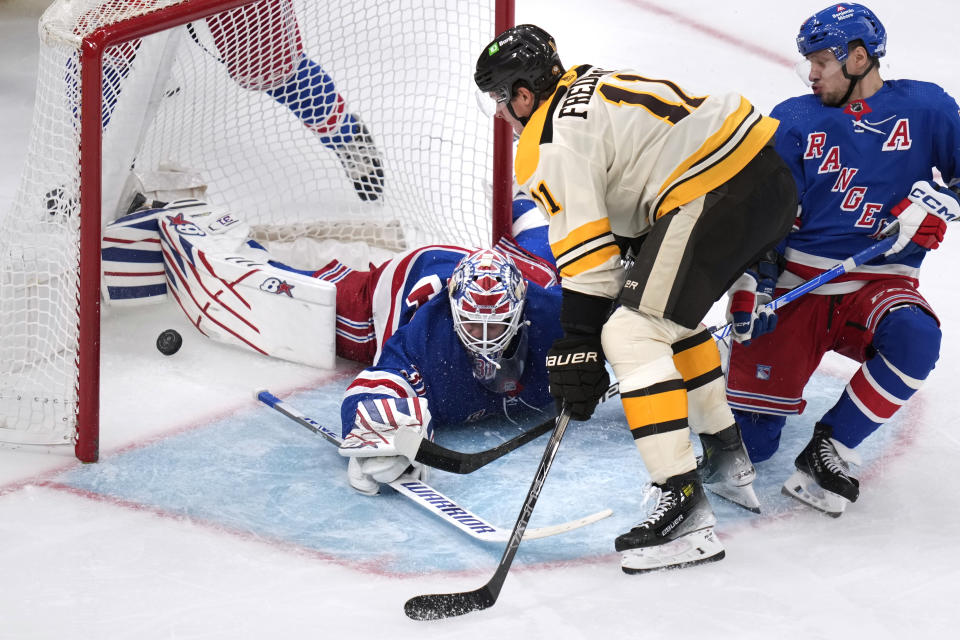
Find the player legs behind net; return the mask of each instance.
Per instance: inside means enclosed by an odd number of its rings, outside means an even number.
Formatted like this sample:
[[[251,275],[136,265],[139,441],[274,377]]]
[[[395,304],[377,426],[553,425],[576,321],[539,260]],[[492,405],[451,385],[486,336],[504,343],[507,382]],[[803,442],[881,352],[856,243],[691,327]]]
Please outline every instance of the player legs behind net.
[[[317,63],[306,56],[292,0],[262,0],[208,17],[206,21],[221,61],[230,77],[242,88],[253,91],[262,91],[287,108],[309,129],[316,133],[321,144],[333,151],[361,200],[372,201],[379,199],[383,191],[384,175],[381,156],[367,127],[358,115],[347,111],[345,99],[338,91],[333,80]],[[135,60],[141,40],[133,40],[113,49],[104,66],[102,125],[107,126],[120,97],[121,87]],[[74,89],[79,86],[77,61],[71,60],[68,66],[68,81]],[[88,28],[98,22],[95,8],[80,20]],[[127,0],[130,7],[136,8],[141,0]]]

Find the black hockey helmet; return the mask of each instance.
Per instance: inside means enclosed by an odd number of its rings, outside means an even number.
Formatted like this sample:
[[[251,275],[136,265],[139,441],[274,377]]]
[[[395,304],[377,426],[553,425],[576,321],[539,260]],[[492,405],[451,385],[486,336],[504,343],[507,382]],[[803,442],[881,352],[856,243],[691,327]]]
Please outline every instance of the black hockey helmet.
[[[482,92],[494,94],[497,102],[509,102],[517,85],[526,86],[537,97],[543,97],[551,92],[564,71],[553,37],[541,28],[530,24],[522,24],[506,30],[487,46],[476,63],[475,82]]]

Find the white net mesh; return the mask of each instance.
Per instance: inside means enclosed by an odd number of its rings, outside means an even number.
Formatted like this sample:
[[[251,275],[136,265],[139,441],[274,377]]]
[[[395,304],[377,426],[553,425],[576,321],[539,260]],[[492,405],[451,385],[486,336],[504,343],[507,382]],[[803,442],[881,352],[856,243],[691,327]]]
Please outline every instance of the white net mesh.
[[[494,35],[494,1],[384,0],[375,1],[263,0],[217,13],[110,47],[103,60],[101,123],[103,131],[101,225],[125,213],[135,192],[169,174],[201,176],[208,200],[232,209],[266,238],[288,240],[334,227],[341,236],[385,244],[439,242],[486,246],[490,238],[491,124],[473,104],[472,70],[476,54]],[[32,138],[22,181],[12,210],[0,213],[0,441],[69,442],[74,436],[78,341],[77,313],[81,178],[79,174],[81,78],[78,50],[82,39],[97,28],[143,16],[182,15],[209,0],[58,0],[39,23],[42,46]]]

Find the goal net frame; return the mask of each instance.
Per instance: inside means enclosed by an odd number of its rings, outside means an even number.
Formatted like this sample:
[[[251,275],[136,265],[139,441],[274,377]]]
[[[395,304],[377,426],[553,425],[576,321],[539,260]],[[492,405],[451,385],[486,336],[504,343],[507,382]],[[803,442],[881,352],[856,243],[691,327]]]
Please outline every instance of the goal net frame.
[[[76,315],[76,408],[73,444],[76,457],[83,462],[96,462],[99,456],[100,406],[100,351],[102,196],[102,174],[104,162],[102,116],[103,110],[104,55],[109,49],[164,30],[179,27],[217,13],[256,3],[262,0],[185,0],[179,4],[167,6],[111,24],[99,27],[83,37],[77,47],[81,96],[79,111],[79,170],[81,178],[79,189],[79,254]],[[493,122],[492,189],[492,242],[509,231],[511,216],[513,134],[508,124],[498,119]],[[514,0],[492,0],[495,11],[493,34],[481,34],[486,42],[514,23]],[[472,75],[473,68],[464,68],[462,73]]]

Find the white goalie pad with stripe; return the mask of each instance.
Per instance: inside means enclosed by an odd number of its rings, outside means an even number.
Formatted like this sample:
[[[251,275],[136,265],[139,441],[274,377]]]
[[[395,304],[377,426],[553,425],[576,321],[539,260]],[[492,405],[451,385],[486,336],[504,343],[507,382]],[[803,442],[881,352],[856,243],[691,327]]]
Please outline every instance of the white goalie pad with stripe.
[[[249,226],[226,211],[195,200],[181,200],[168,204],[158,215],[160,243],[169,293],[200,332],[212,339],[246,348],[265,355],[322,368],[333,368],[335,363],[335,313],[336,287],[332,284],[275,266],[265,250],[247,239]]]
[[[101,243],[102,289],[104,299],[111,305],[132,306],[158,303],[167,301],[167,287],[157,219],[163,210],[153,209],[134,212],[122,217],[105,227]]]

